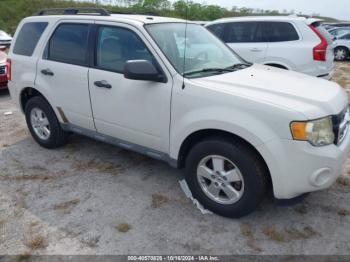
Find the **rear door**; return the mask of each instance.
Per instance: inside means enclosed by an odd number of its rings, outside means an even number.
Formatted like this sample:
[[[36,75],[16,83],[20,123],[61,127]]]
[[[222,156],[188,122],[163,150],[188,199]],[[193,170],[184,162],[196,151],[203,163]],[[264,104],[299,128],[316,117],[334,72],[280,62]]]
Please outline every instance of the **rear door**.
[[[266,55],[266,62],[273,63],[277,63],[286,66],[288,69],[297,70],[299,65],[305,63],[305,58],[310,51],[301,41],[301,37],[298,32],[295,25],[291,22],[275,21],[269,22],[262,22],[263,30],[265,36],[268,42],[268,47]],[[299,62],[299,59],[304,60]]]
[[[83,20],[81,21],[74,20],[61,22],[57,24],[48,40],[43,56],[38,60],[36,84],[47,91],[57,111],[64,115],[63,119],[71,124],[91,130],[95,130],[92,114],[88,84],[89,46],[89,33],[92,25],[88,22]]]
[[[253,21],[251,22],[232,22],[227,24],[225,30],[224,37],[224,41],[236,52],[244,59],[249,62],[258,63],[263,62],[265,57],[268,46],[263,34],[261,24],[260,22]]]

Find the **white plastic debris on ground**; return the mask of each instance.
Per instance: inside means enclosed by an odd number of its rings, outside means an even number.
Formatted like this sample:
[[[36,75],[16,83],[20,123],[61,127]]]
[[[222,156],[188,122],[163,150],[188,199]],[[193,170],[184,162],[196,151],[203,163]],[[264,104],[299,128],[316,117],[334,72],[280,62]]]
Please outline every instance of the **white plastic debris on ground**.
[[[14,113],[11,111],[6,111],[8,112],[4,112],[4,115],[8,116],[6,115],[12,115]]]
[[[190,190],[185,180],[185,179],[181,180],[179,182],[181,188],[187,197],[192,200],[193,204],[199,209],[202,214],[212,214],[212,212],[204,208],[198,201],[199,200],[194,199]]]

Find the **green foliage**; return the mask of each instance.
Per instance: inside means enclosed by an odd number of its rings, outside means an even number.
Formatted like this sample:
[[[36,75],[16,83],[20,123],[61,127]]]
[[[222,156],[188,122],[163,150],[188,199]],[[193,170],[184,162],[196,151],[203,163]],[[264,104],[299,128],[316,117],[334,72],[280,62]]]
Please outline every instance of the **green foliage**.
[[[194,20],[209,21],[224,17],[229,17],[253,15],[282,15],[276,10],[267,10],[247,8],[244,7],[240,8],[234,6],[231,10],[226,9],[216,5],[208,5],[196,3],[189,1],[188,3],[184,0],[178,0],[172,3],[170,0],[119,0],[120,3],[128,3],[128,7],[124,7],[115,5],[104,5],[103,7],[112,12],[131,13],[153,13],[164,16],[183,18],[187,18],[190,20]],[[0,0],[0,29],[13,34],[18,24],[23,18],[35,14],[38,10],[48,8],[86,7],[102,6],[97,3],[102,1],[91,1],[56,0]],[[326,18],[327,21],[337,21],[334,19],[330,18]],[[285,9],[282,14],[288,14]],[[118,1],[112,1],[115,3]],[[288,12],[293,13],[294,11]]]

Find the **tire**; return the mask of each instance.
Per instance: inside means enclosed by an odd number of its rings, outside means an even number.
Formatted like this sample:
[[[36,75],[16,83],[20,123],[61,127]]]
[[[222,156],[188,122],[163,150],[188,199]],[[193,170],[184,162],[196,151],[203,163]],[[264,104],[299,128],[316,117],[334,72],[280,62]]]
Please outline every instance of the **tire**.
[[[338,47],[334,50],[335,60],[338,61],[345,61],[349,56],[349,50],[347,48],[343,47]]]
[[[190,150],[186,160],[186,181],[192,193],[193,197],[199,201],[205,208],[221,216],[233,218],[238,218],[247,215],[256,209],[265,196],[267,190],[268,180],[268,172],[266,167],[259,156],[250,148],[246,144],[239,141],[233,141],[216,137],[214,137],[198,143]],[[220,167],[223,160],[224,171],[225,175],[219,174],[214,178],[207,179],[208,173],[213,174],[216,169],[220,170],[219,165]],[[219,193],[217,198],[213,199],[212,191],[216,192],[219,187]],[[226,174],[231,179],[224,180]],[[196,174],[198,170],[201,170],[200,175]],[[238,194],[230,192],[235,190],[239,193]],[[216,182],[220,185],[214,188]],[[209,168],[209,173],[205,168]],[[230,198],[233,194],[234,198]]]
[[[60,147],[66,144],[68,133],[63,131],[57,118],[55,113],[50,105],[42,96],[37,96],[30,99],[27,103],[25,107],[25,114],[27,125],[34,140],[41,146],[45,148],[51,149]],[[44,125],[47,129],[43,128]],[[42,131],[46,130],[46,132]]]

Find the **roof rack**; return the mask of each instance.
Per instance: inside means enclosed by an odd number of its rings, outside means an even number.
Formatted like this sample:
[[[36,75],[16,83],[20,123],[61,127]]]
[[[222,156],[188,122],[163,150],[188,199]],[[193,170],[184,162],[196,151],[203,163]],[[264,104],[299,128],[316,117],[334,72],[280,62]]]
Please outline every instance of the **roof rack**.
[[[102,8],[97,8],[85,7],[83,8],[59,8],[45,9],[38,11],[36,15],[40,16],[53,14],[72,15],[93,15],[106,16],[110,16],[110,14],[107,10]]]

